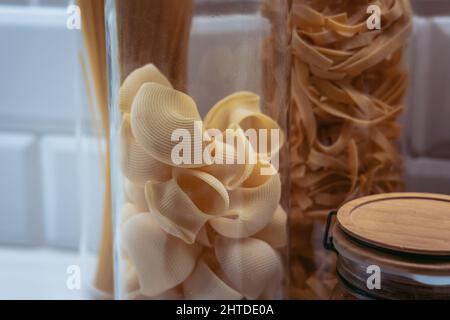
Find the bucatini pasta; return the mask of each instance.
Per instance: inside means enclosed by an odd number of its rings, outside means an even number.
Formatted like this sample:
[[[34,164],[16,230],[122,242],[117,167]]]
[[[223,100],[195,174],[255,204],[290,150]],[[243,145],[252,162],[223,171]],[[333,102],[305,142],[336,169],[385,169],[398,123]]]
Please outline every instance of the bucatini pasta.
[[[322,0],[293,0],[290,12],[291,50],[293,55],[291,81],[291,179],[292,183],[291,198],[291,271],[292,297],[303,299],[329,298],[336,281],[334,273],[334,256],[326,253],[322,247],[323,226],[328,212],[355,197],[367,194],[394,191],[402,186],[402,160],[396,145],[401,132],[397,117],[402,111],[408,75],[403,62],[404,49],[411,29],[411,12],[408,0],[344,0],[340,1]],[[368,30],[366,22],[369,16],[367,9],[372,3],[381,9],[381,30]]]
[[[180,296],[191,299],[243,299],[274,298],[281,287],[284,275],[280,252],[287,244],[287,214],[280,205],[282,187],[280,175],[270,161],[279,151],[284,142],[284,134],[274,120],[261,113],[259,96],[250,92],[238,92],[223,99],[201,120],[195,102],[187,95],[176,90],[166,83],[162,74],[153,65],[148,65],[130,74],[124,83],[123,96],[131,101],[131,109],[123,108],[121,134],[121,167],[125,182],[125,196],[128,203],[122,208],[122,253],[126,262],[125,272],[125,289],[129,298],[138,299]],[[193,135],[195,121],[201,124],[201,132],[206,140],[202,143],[200,152],[212,162],[193,165],[175,165],[171,158],[175,142],[171,140],[172,131],[182,128]],[[277,140],[264,150],[259,148],[259,133],[253,142],[246,133],[247,129],[280,131]],[[231,141],[221,139],[210,130],[231,136]],[[151,79],[161,82],[142,82]],[[244,153],[238,153],[241,146]]]

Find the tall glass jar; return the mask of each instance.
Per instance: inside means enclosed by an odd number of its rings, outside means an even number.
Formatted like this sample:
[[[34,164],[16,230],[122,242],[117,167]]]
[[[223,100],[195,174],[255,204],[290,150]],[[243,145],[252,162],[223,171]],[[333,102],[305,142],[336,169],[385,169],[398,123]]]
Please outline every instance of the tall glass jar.
[[[337,281],[335,271],[335,256],[326,252],[322,246],[322,237],[328,212],[336,209],[349,200],[365,195],[399,191],[403,186],[403,158],[400,152],[399,143],[402,133],[399,117],[405,108],[405,99],[409,76],[404,59],[412,24],[412,13],[408,0],[383,0],[379,1],[361,0],[293,0],[290,12],[291,45],[293,56],[291,77],[292,81],[291,132],[290,142],[292,187],[291,192],[291,227],[292,233],[291,260],[292,297],[302,299],[329,299]]]
[[[288,30],[287,26],[288,0],[106,0],[106,15],[108,40],[112,183],[115,245],[115,275],[116,297],[122,299],[284,299],[287,285],[286,261],[287,249],[288,176],[287,117],[289,69]]]

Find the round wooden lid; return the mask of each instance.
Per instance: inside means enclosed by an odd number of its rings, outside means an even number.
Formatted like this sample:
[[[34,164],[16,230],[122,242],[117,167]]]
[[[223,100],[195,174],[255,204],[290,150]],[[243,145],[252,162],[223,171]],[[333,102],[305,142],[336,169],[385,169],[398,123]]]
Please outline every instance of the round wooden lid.
[[[337,218],[340,225],[347,234],[364,242],[383,248],[408,253],[439,256],[450,256],[450,196],[445,195],[414,193],[391,193],[364,197],[348,202],[338,211]]]

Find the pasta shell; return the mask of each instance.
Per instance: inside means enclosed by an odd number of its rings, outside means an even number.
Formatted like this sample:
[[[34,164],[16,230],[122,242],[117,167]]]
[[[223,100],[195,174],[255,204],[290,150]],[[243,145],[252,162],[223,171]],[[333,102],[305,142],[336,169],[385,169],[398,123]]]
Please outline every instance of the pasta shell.
[[[281,260],[278,254],[270,245],[263,241],[257,239],[249,238],[241,240],[230,239],[222,237],[218,237],[215,244],[216,250],[216,256],[222,269],[234,288],[241,293],[248,299],[255,299],[261,296],[267,289],[275,286],[282,279],[283,269]]]
[[[134,99],[138,91],[143,84],[149,82],[157,83],[163,86],[172,87],[168,79],[152,64],[149,64],[137,69],[130,74],[125,80],[120,89],[119,94],[119,102],[120,110],[124,113],[129,113]]]
[[[122,172],[126,177],[134,183],[140,186],[144,186],[147,181],[156,181],[160,182],[169,180],[171,177],[171,167],[155,159],[148,154],[137,141],[132,134],[129,116],[125,114],[122,124],[121,131],[121,149],[120,164]]]
[[[287,215],[281,206],[278,206],[272,218],[272,219],[266,227],[253,237],[264,241],[271,245],[274,248],[284,248],[287,244]]]
[[[278,153],[284,144],[285,140],[284,132],[283,131],[277,122],[267,115],[260,113],[255,113],[242,118],[237,124],[246,134],[246,135],[251,137],[248,130],[253,130],[255,133],[255,138],[250,138],[250,142],[255,152],[265,157],[266,160],[269,160],[278,154]],[[260,138],[265,137],[266,142]]]
[[[279,174],[268,176],[259,176],[259,166],[255,166],[256,176],[249,178],[242,186],[234,190],[230,191],[230,209],[225,217],[219,217],[210,221],[210,225],[220,234],[226,237],[237,239],[248,237],[253,235],[259,232],[269,223],[272,218],[280,200],[281,194],[281,183]]]
[[[125,286],[124,288],[127,294],[126,298],[130,300],[175,300],[184,299],[183,294],[179,287],[176,287],[165,292],[159,295],[152,297],[148,297],[141,293],[140,288],[139,280],[134,266],[129,260],[125,260],[126,268],[124,272]]]
[[[190,169],[183,169],[175,168],[173,171],[173,179],[167,182],[159,183],[147,183],[145,192],[152,213],[165,231],[181,239],[187,243],[192,244],[195,240],[200,230],[210,218],[224,215],[228,209],[230,201],[227,191],[222,183],[217,179],[207,173]]]
[[[127,295],[127,299],[132,300],[184,300],[184,298],[183,294],[181,290],[177,288],[175,288],[167,291],[159,295],[152,297],[150,297],[146,296],[139,291],[135,291],[131,292]]]
[[[196,242],[201,245],[208,248],[212,248],[213,246],[215,237],[217,233],[207,224],[206,224],[202,227],[198,233],[197,237]]]
[[[212,175],[221,181],[228,190],[233,190],[242,184],[251,174],[255,166],[249,160],[249,152],[253,152],[249,143],[243,134],[241,130],[237,130],[233,137],[234,142],[227,141],[225,142],[219,140],[215,140],[208,149],[210,150],[211,158],[214,158],[214,164],[206,166],[199,169]],[[240,142],[245,149],[239,152],[243,152],[242,161],[240,161],[238,152]]]
[[[145,213],[133,217],[125,223],[122,233],[122,240],[123,248],[135,267],[140,286],[140,290],[143,295],[150,297],[154,297],[163,293],[175,287],[184,281],[194,269],[199,250],[197,246],[190,246],[176,238],[168,234],[161,229],[156,219],[150,214]]]
[[[244,118],[253,114],[261,112],[260,105],[260,99],[258,95],[250,92],[238,92],[228,96],[219,102],[209,111],[204,120],[206,128],[211,128],[223,131],[228,128],[230,124],[238,123]]]
[[[183,150],[189,151],[190,155],[186,156],[190,162],[178,165],[184,167],[198,167],[199,165],[194,164],[197,155],[203,156],[203,149],[202,142],[198,147],[194,137],[199,135],[203,138],[201,119],[194,101],[187,95],[176,90],[159,85],[155,83],[146,83],[140,88],[134,101],[131,113],[131,125],[133,134],[139,143],[152,157],[168,165],[174,165],[172,158],[172,153],[178,145],[183,145]],[[181,142],[177,141],[172,141],[173,135],[178,132],[188,139]]]
[[[217,275],[216,275],[204,261],[200,260],[190,277],[184,282],[183,288],[186,299],[191,300],[237,300],[242,299],[242,295],[238,292],[229,286]]]
[[[131,203],[135,205],[140,212],[148,212],[149,210],[146,199],[145,194],[144,188],[131,182],[128,179],[124,178],[124,191],[126,200]]]
[[[140,211],[138,207],[131,203],[125,203],[122,208],[120,221],[121,219],[121,224],[125,223],[128,220],[132,217],[140,213],[142,213],[142,211]]]

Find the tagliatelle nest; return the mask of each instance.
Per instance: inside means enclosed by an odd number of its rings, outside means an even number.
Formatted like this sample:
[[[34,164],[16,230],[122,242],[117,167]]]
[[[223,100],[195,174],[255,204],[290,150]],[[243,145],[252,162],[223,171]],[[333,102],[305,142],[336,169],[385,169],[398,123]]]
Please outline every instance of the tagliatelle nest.
[[[284,276],[284,266],[279,251],[287,245],[287,213],[280,207],[281,189],[280,175],[269,161],[278,153],[284,142],[284,135],[276,122],[261,112],[259,97],[251,92],[238,92],[218,102],[202,121],[193,98],[179,91],[175,90],[155,66],[147,65],[130,74],[121,87],[119,102],[122,113],[122,123],[120,131],[120,166],[125,179],[125,203],[122,209],[121,222],[121,245],[127,266],[124,272],[126,290],[130,298],[137,299],[145,298],[234,299],[255,299],[274,298],[280,290]],[[244,147],[244,162],[235,161],[239,154],[236,146],[215,137],[197,147],[193,138],[190,142],[183,141],[183,146],[193,152],[188,158],[195,158],[194,152],[206,152],[217,161],[209,164],[187,163],[176,165],[172,158],[179,141],[173,141],[172,134],[180,129],[194,137],[198,128],[196,122],[201,122],[205,129],[215,129],[221,133],[230,128],[233,142]],[[245,135],[246,129],[263,130],[278,129],[278,141],[273,141],[262,151]],[[261,170],[270,168],[271,174],[264,175]],[[201,131],[201,138],[205,135],[208,131]],[[255,159],[254,164],[247,159]]]
[[[362,195],[394,191],[402,187],[402,160],[396,145],[401,133],[397,116],[402,112],[408,77],[403,61],[404,50],[410,33],[412,12],[408,0],[289,0],[290,12],[288,27],[280,18],[285,1],[267,0],[265,4],[265,14],[272,22],[272,36],[266,47],[266,62],[268,71],[267,90],[274,101],[284,94],[281,76],[284,69],[281,59],[286,49],[281,35],[289,29],[291,40],[290,48],[292,55],[291,68],[290,149],[291,153],[290,274],[290,297],[300,299],[328,299],[337,282],[335,272],[335,255],[325,252],[322,245],[325,220],[329,211],[336,209],[348,200]],[[367,10],[370,5],[377,5],[381,12],[381,30],[372,30],[367,29]],[[275,115],[281,104],[279,100],[271,106]]]
[[[291,81],[292,102],[291,107],[291,209],[291,297],[303,299],[328,299],[336,283],[334,254],[325,252],[322,246],[324,224],[327,214],[349,200],[362,195],[395,191],[402,186],[402,159],[396,145],[402,131],[397,118],[404,108],[404,100],[408,79],[408,74],[403,63],[404,50],[411,30],[411,10],[408,0],[383,0],[373,1],[351,0],[294,0],[290,11],[291,49],[293,54]],[[381,9],[381,30],[368,30],[366,23],[369,16],[367,9],[372,3]]]

